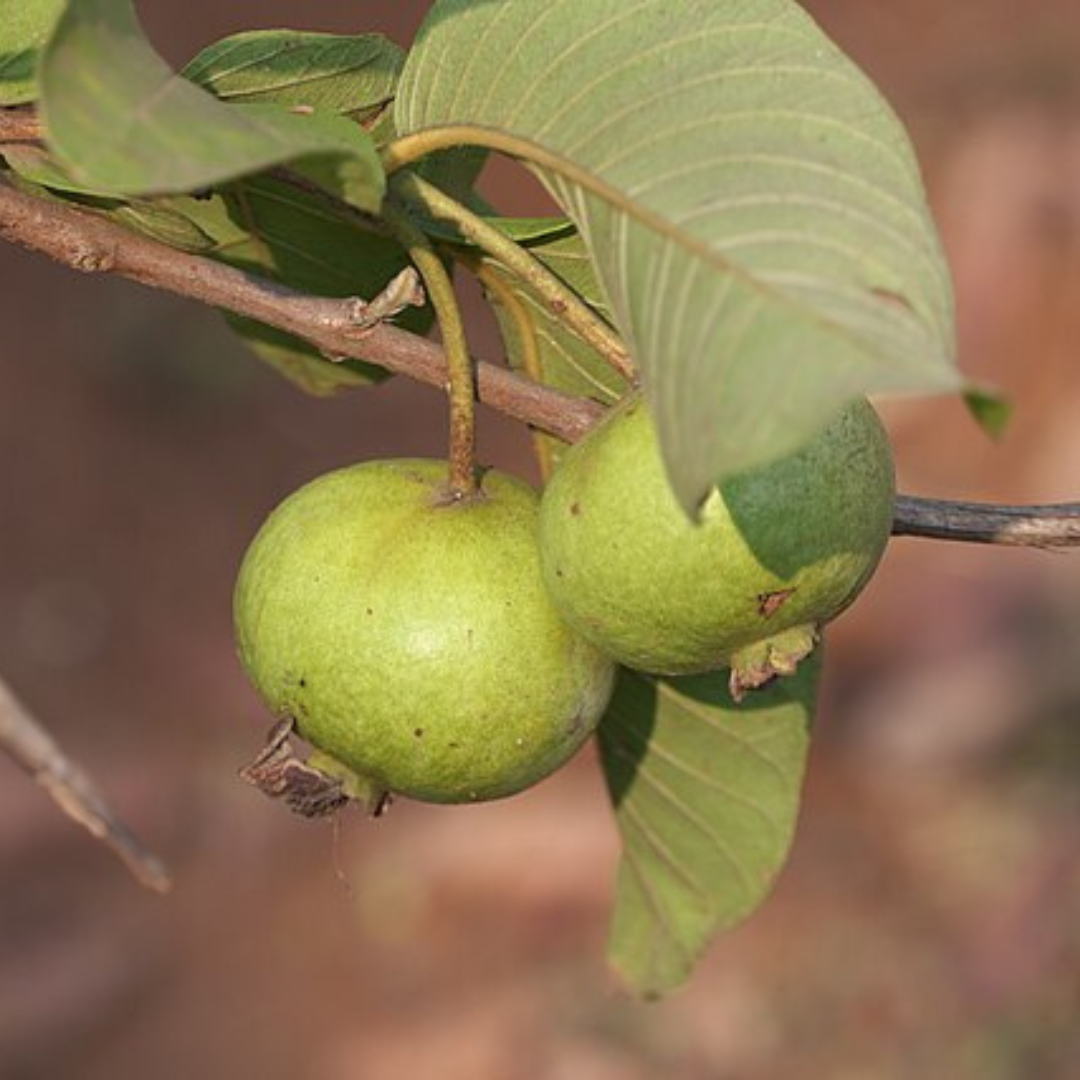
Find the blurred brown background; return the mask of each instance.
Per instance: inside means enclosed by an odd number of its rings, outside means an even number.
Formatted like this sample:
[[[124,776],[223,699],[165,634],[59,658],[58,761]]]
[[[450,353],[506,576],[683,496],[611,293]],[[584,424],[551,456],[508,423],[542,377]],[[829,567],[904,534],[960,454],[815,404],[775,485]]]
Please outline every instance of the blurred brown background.
[[[19,250],[0,249],[0,671],[107,788],[120,810],[171,863],[178,885],[167,900],[137,890],[109,854],[68,823],[17,768],[0,758],[0,1079],[256,1077],[266,1080],[618,1080],[726,1078],[1062,1078],[1080,1076],[1080,557],[897,540],[863,601],[835,627],[803,818],[792,861],[767,907],[714,947],[690,988],[660,1006],[633,1003],[612,984],[601,959],[617,844],[592,752],[540,788],[500,805],[455,810],[399,804],[378,826],[347,814],[339,827],[297,821],[234,779],[268,722],[233,659],[229,608],[232,577],[246,543],[269,508],[299,483],[332,466],[374,456],[441,453],[445,427],[440,396],[402,381],[325,402],[305,398],[247,356],[209,311],[120,282],[79,277]],[[890,5],[818,0],[806,5],[875,78],[911,127],[957,279],[962,366],[1012,396],[1016,422],[1000,445],[984,440],[955,401],[889,405],[903,488],[925,494],[1022,502],[1078,498],[1080,488],[1080,9],[1074,0],[900,0]],[[386,32],[407,43],[425,4],[233,2],[141,5],[155,42],[177,64],[223,33],[255,26]],[[531,476],[528,442],[517,427],[485,411],[481,435],[484,458]],[[498,342],[485,322],[477,350],[495,356]]]

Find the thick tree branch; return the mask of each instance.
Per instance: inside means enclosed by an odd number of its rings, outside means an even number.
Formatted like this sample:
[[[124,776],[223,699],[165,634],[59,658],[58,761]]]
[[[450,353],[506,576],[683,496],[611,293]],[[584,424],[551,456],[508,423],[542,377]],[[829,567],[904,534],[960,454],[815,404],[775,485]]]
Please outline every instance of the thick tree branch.
[[[978,543],[1043,548],[1067,548],[1080,546],[1080,503],[1016,506],[947,501],[898,495],[895,504],[893,534]]]
[[[370,324],[367,303],[358,299],[330,299],[303,295],[277,284],[199,256],[187,254],[135,233],[100,216],[53,201],[27,195],[0,181],[0,235],[80,271],[109,272],[266,323],[308,340],[331,358],[357,358],[432,385],[447,386],[446,356],[438,345],[385,323]],[[1043,548],[1080,547],[1080,503],[1025,507],[951,502],[903,495],[897,496],[894,535]],[[559,393],[485,361],[476,361],[478,398],[503,413],[572,443],[584,435],[604,412],[601,404]],[[15,110],[0,110],[0,142],[34,130]]]
[[[335,299],[307,296],[270,281],[205,258],[185,253],[133,232],[98,215],[49,200],[33,197],[0,182],[0,237],[45,254],[74,269],[85,272],[109,272],[257,320],[310,341],[328,357],[360,359],[429,384],[444,387],[447,381],[445,354],[437,344],[384,323],[371,326],[363,319],[367,304],[357,298]],[[478,398],[502,412],[571,442],[581,437],[603,413],[600,405],[537,385],[499,366],[477,361]]]
[[[65,813],[113,849],[141,884],[158,892],[167,892],[171,886],[169,873],[159,859],[144,848],[128,827],[116,817],[90,778],[68,758],[52,737],[18,700],[4,682],[0,679],[0,751],[5,752],[44,788]]]

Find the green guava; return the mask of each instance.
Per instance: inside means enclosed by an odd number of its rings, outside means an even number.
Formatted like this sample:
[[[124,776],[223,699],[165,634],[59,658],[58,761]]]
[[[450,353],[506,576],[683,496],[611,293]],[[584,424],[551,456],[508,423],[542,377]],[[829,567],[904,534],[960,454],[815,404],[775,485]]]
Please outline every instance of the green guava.
[[[873,574],[890,534],[895,478],[888,439],[875,412],[865,400],[854,403],[794,454],[728,480],[710,491],[695,522],[679,507],[667,481],[652,421],[643,399],[633,395],[565,455],[541,500],[540,543],[545,580],[559,611],[578,632],[626,666],[657,674],[687,674],[731,667],[734,696],[789,672],[813,649],[821,627],[851,603]]]
[[[528,485],[494,471],[485,473],[479,496],[456,500],[446,491],[446,464],[423,459],[368,462],[324,475],[292,495],[270,515],[245,556],[236,587],[234,606],[239,656],[254,685],[274,715],[293,719],[297,732],[321,752],[311,759],[332,776],[348,769],[366,788],[434,802],[465,802],[498,798],[528,787],[562,765],[592,733],[611,695],[613,662],[564,624],[543,585],[537,543],[538,496]]]

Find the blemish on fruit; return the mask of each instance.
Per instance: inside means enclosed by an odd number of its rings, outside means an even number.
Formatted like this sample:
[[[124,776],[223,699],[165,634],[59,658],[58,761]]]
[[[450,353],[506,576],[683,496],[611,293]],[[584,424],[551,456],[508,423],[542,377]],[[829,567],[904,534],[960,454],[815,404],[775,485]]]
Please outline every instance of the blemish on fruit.
[[[424,728],[417,728],[413,730],[414,737],[418,738],[422,738],[424,734]]]
[[[572,516],[580,516],[581,512],[581,507],[579,502],[576,501],[571,504],[569,509]]]
[[[298,684],[300,688],[306,688],[307,682],[305,678],[299,678]]]
[[[758,614],[764,618],[769,618],[779,610],[795,592],[794,588],[759,594],[757,598]]]
[[[366,613],[369,617],[373,615],[373,609],[369,607],[369,608],[366,609]]]

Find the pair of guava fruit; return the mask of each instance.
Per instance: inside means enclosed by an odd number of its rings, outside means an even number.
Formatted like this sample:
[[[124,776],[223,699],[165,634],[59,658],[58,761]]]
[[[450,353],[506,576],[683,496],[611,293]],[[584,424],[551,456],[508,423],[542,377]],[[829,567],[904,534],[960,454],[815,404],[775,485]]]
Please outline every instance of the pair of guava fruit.
[[[889,536],[894,486],[889,442],[871,406],[858,401],[795,454],[725,482],[708,494],[696,522],[688,518],[671,493],[646,405],[635,395],[566,454],[541,499],[529,486],[495,471],[484,472],[478,495],[456,500],[445,489],[445,463],[422,460],[372,461],[320,477],[287,499],[268,519],[244,558],[234,599],[241,662],[269,708],[318,750],[305,765],[283,752],[280,732],[257,769],[257,782],[305,813],[318,813],[352,795],[378,810],[391,792],[438,803],[495,799],[525,789],[563,764],[593,732],[608,703],[617,663],[662,675],[730,668],[733,696],[790,672],[813,647],[821,626],[850,603],[872,574]]]

